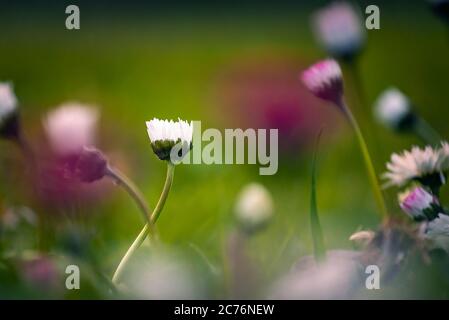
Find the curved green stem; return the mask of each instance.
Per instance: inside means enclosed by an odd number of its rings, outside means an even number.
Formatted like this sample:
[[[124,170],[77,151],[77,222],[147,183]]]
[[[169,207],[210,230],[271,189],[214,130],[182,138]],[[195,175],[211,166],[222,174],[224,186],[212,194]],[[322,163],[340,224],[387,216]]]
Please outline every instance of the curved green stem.
[[[357,121],[349,108],[343,100],[340,104],[340,108],[344,111],[349,121],[355,132],[363,157],[371,186],[375,199],[377,205],[379,210],[384,218],[388,217],[388,213],[383,195],[380,186],[378,182],[376,173],[370,156],[369,151],[362,133]]]
[[[318,135],[314,152],[312,166],[311,188],[310,209],[310,217],[311,229],[314,251],[315,262],[320,262],[325,259],[326,253],[326,249],[325,247],[323,233],[318,213],[317,204],[316,189],[317,191],[316,182],[316,176],[317,158],[319,143],[323,130],[322,128]]]
[[[106,175],[110,177],[118,185],[119,185],[131,196],[138,206],[142,213],[145,221],[148,223],[151,217],[149,212],[150,212],[147,204],[142,194],[132,181],[129,179],[121,172],[117,168],[113,168],[108,166],[106,170]]]
[[[163,189],[157,204],[152,214],[151,214],[149,223],[146,224],[132,244],[123,257],[120,262],[113,276],[112,281],[116,286],[119,282],[124,269],[131,257],[137,249],[141,246],[145,239],[150,233],[150,226],[155,224],[161,213],[163,209],[173,182],[175,165],[168,161],[167,164],[167,171],[166,178]]]
[[[133,254],[142,244],[147,236],[149,232],[149,226],[147,223],[142,230],[122,258],[117,268],[116,269],[112,278],[112,283],[116,285],[118,284],[124,269],[127,263]]]

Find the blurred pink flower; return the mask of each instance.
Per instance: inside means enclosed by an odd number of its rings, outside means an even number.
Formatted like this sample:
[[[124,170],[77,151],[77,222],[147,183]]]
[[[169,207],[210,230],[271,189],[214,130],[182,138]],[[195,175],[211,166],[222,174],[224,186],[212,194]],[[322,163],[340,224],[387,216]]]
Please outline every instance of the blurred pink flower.
[[[23,280],[28,284],[36,288],[43,291],[54,290],[61,287],[61,283],[63,283],[59,276],[57,268],[54,262],[48,257],[41,255],[35,255],[35,256],[27,258],[22,261],[20,265],[21,273]]]
[[[232,123],[228,125],[239,126],[243,128],[279,128],[279,141],[280,151],[295,154],[302,148],[312,145],[315,137],[324,122],[330,130],[336,122],[325,123],[331,117],[327,110],[316,108],[319,102],[311,97],[302,86],[298,85],[296,71],[303,63],[299,61],[282,56],[274,56],[254,61],[254,56],[249,60],[243,59],[226,71],[220,80],[219,96],[225,119]]]
[[[94,108],[77,103],[70,102],[62,105],[56,109],[48,113],[44,120],[44,127],[51,146],[54,152],[62,156],[80,152],[84,146],[89,146],[94,145],[95,141],[96,124],[99,116],[97,110]]]

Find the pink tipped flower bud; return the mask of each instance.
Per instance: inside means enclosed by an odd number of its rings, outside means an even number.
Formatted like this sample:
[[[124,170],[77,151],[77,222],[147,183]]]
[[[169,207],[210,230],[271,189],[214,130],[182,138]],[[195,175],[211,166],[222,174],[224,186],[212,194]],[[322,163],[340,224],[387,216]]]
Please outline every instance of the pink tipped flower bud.
[[[308,90],[316,96],[324,100],[332,102],[340,106],[343,93],[343,80],[341,68],[335,60],[329,59],[318,62],[303,72],[301,76],[301,80]]]
[[[422,220],[427,219],[432,220],[440,211],[440,206],[438,201],[436,197],[431,194],[421,187],[417,187],[413,189],[404,193],[399,196],[399,203],[402,210],[415,220]]]

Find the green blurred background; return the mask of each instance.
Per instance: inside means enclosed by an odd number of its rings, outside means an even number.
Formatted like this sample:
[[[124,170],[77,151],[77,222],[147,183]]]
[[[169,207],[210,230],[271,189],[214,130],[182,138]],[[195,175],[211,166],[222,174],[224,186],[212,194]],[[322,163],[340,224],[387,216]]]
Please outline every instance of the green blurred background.
[[[264,67],[272,70],[281,64],[282,72],[275,72],[280,81],[289,83],[288,90],[303,90],[297,78],[300,70],[327,55],[315,42],[310,26],[310,14],[327,1],[264,3],[257,2],[220,4],[194,3],[146,4],[142,2],[78,2],[81,12],[81,31],[65,30],[65,2],[36,2],[30,3],[3,2],[0,14],[0,81],[13,81],[21,106],[26,134],[32,138],[42,136],[41,116],[67,99],[97,105],[101,111],[99,146],[108,154],[110,161],[127,173],[143,191],[151,207],[155,205],[164,181],[165,167],[152,153],[144,122],[154,117],[163,118],[202,120],[203,128],[233,128],[242,126],[241,117],[253,118],[255,109],[233,108],[226,98],[231,83],[231,92],[238,90],[228,75],[249,65],[264,75]],[[271,176],[260,176],[255,165],[184,165],[177,167],[173,189],[158,225],[162,241],[185,251],[192,250],[192,244],[200,249],[213,264],[221,265],[223,242],[234,225],[233,208],[238,191],[247,183],[255,181],[265,184],[275,200],[275,217],[269,227],[250,241],[251,253],[262,270],[284,270],[299,257],[312,252],[309,218],[311,151],[314,137],[322,125],[326,126],[319,153],[318,190],[318,207],[328,248],[352,248],[347,237],[359,228],[376,228],[380,222],[354,137],[339,113],[323,102],[311,106],[326,116],[322,120],[316,121],[305,140],[280,153],[278,174]],[[425,1],[385,1],[378,3],[381,11],[381,29],[367,32],[367,45],[360,59],[360,72],[366,94],[366,104],[353,106],[371,146],[379,173],[383,171],[390,154],[421,142],[412,137],[396,135],[373,122],[371,106],[377,95],[388,86],[395,85],[411,97],[419,113],[443,135],[447,136],[449,57],[449,35],[443,23],[434,17]],[[90,244],[106,274],[111,274],[119,259],[142,227],[141,216],[126,194],[117,188],[113,188],[96,203],[80,207],[84,214],[94,217],[89,221],[94,230]],[[27,199],[16,189],[7,167],[19,156],[13,146],[3,140],[0,144],[0,186],[1,202],[9,206],[22,206]],[[386,191],[391,209],[399,214],[394,188]],[[350,97],[352,88],[349,82],[347,89]],[[315,100],[305,93],[305,99]],[[369,3],[358,2],[363,7]]]

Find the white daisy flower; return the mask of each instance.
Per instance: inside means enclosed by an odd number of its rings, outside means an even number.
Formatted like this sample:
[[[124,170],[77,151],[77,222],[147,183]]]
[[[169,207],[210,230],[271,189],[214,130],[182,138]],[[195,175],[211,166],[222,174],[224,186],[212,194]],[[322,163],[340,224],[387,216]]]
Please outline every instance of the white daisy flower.
[[[235,208],[235,213],[238,220],[242,226],[250,231],[264,225],[273,215],[274,207],[271,195],[267,189],[262,185],[258,183],[251,183],[244,187],[238,197]]]
[[[11,84],[9,83],[0,83],[0,129],[9,118],[16,113],[17,109],[17,105],[18,103]]]
[[[179,150],[184,157],[186,148],[189,150],[192,146],[193,126],[193,122],[187,123],[189,122],[179,119],[178,121],[168,120],[161,120],[154,118],[153,120],[146,122],[148,134],[151,142],[152,148],[156,155],[162,160],[170,160],[172,148],[176,145],[180,144],[181,149]]]
[[[49,113],[43,121],[46,133],[52,147],[55,152],[63,156],[80,153],[85,146],[92,146],[95,142],[95,136],[96,126],[99,115],[97,109],[77,103],[71,102],[62,105]]]
[[[449,145],[445,142],[443,142],[441,148],[435,149],[430,146],[427,146],[423,149],[415,146],[409,151],[405,151],[401,154],[393,153],[390,160],[387,164],[388,172],[384,173],[383,178],[388,180],[386,186],[390,186],[394,185],[398,186],[402,186],[413,180],[417,180],[424,183],[434,183],[438,180],[440,184],[445,182],[444,173],[449,167]]]
[[[413,114],[411,110],[411,104],[408,98],[402,92],[395,88],[389,88],[382,93],[377,100],[374,107],[374,113],[379,122],[388,127],[394,130],[400,130],[411,124],[413,120]]]
[[[319,11],[313,16],[313,25],[316,37],[319,43],[333,56],[339,58],[351,58],[360,51],[363,46],[365,39],[365,33],[361,17],[355,9],[347,2],[335,2]]]
[[[439,247],[449,252],[449,216],[445,214],[440,213],[437,218],[429,222],[426,229],[425,237],[433,242],[436,247]]]

